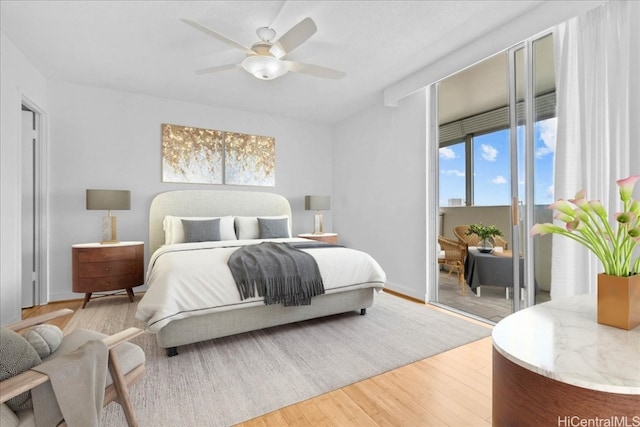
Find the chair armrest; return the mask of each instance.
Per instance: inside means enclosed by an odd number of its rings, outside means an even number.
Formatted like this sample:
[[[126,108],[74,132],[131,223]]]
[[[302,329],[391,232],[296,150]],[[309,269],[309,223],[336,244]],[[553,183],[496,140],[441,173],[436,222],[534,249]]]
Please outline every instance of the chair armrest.
[[[45,374],[32,370],[28,370],[8,379],[0,382],[0,401],[4,402],[20,394],[48,381],[49,377]],[[103,338],[103,340],[109,349],[113,348],[143,333],[141,329],[132,327],[107,337]]]
[[[104,338],[103,340],[110,350],[111,349],[139,335],[143,334],[143,330],[138,328],[132,327],[127,329],[110,336]]]
[[[48,381],[49,377],[45,374],[32,370],[28,370],[20,374],[2,381],[0,384],[0,401],[3,403],[10,399],[34,388],[39,385]]]
[[[74,310],[68,309],[61,309],[48,313],[31,317],[5,326],[6,327],[16,332],[23,329],[40,324],[47,322],[56,318],[72,314]]]

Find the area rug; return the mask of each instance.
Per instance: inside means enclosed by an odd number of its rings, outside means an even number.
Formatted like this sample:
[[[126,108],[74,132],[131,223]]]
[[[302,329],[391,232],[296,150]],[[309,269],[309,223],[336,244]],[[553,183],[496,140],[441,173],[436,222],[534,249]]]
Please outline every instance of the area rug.
[[[158,347],[152,334],[143,334],[132,341],[142,347],[146,355],[147,376],[130,390],[132,402],[140,426],[230,426],[428,357],[488,336],[490,329],[386,293],[375,295],[374,304],[364,317],[354,312],[246,333],[181,347],[178,356],[170,358]],[[131,326],[145,328],[134,316],[139,295],[132,304],[124,296],[92,299],[85,309],[78,310],[66,328],[66,332],[79,328],[91,329],[111,334]],[[125,426],[126,422],[119,404],[110,404],[103,412],[103,426]]]

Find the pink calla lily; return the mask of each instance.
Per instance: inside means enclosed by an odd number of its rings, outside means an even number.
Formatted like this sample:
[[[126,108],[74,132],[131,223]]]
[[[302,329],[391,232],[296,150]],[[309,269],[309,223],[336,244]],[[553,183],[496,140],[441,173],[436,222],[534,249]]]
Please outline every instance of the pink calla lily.
[[[620,199],[625,202],[631,199],[634,187],[637,181],[640,180],[640,175],[633,175],[623,179],[621,179],[615,182],[618,184],[620,193]]]
[[[554,216],[554,219],[561,221],[566,223],[573,220],[574,218],[570,216],[560,212]]]
[[[560,199],[555,202],[553,202],[550,206],[549,204],[549,209],[557,210],[563,213],[572,217],[575,217],[575,212],[574,210],[568,202],[562,199]]]
[[[635,214],[631,212],[623,212],[619,213],[616,213],[614,217],[619,224],[628,225],[626,224],[634,223],[637,218]]]
[[[530,236],[533,236],[537,234],[542,235],[558,232],[563,230],[562,228],[550,223],[539,223],[541,224],[536,224],[531,228],[530,232]]]
[[[640,273],[640,257],[634,251],[636,246],[640,245],[640,201],[632,199],[634,186],[640,179],[640,175],[632,175],[627,178],[616,181],[620,191],[620,199],[623,205],[621,211],[614,215],[615,222],[610,223],[608,215],[602,203],[598,200],[586,200],[586,191],[582,190],[576,194],[574,199],[566,200],[560,199],[548,206],[555,211],[554,220],[565,224],[565,228],[549,223],[535,224],[530,231],[531,236],[548,234],[552,233],[565,236],[582,244],[595,254],[600,260],[604,266],[605,274],[616,276],[627,276]],[[616,224],[618,229],[613,229]]]
[[[596,214],[597,215],[602,218],[606,218],[607,217],[607,213],[600,200],[593,200],[589,202],[590,206],[592,209]]]

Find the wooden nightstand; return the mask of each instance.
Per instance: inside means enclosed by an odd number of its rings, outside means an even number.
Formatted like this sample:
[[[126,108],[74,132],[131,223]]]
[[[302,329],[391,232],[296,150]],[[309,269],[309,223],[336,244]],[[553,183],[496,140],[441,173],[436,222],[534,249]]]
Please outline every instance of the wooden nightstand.
[[[315,234],[309,233],[307,234],[298,234],[297,237],[309,239],[333,244],[337,244],[338,240],[338,233],[331,233]]]
[[[101,292],[125,289],[132,303],[134,295],[132,288],[144,284],[144,242],[121,242],[116,244],[108,244],[92,243],[72,245],[72,260],[73,292],[85,293],[83,309],[90,299],[93,292]]]

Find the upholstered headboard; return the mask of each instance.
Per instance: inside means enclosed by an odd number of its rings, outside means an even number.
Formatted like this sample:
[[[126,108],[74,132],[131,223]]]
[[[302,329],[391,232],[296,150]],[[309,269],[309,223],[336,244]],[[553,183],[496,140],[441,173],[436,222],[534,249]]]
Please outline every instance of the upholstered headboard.
[[[152,255],[164,242],[165,237],[163,227],[163,220],[166,215],[179,216],[208,217],[229,216],[266,216],[287,215],[291,220],[291,208],[287,199],[278,194],[261,192],[201,190],[177,190],[158,194],[151,202],[149,216],[149,254]]]

